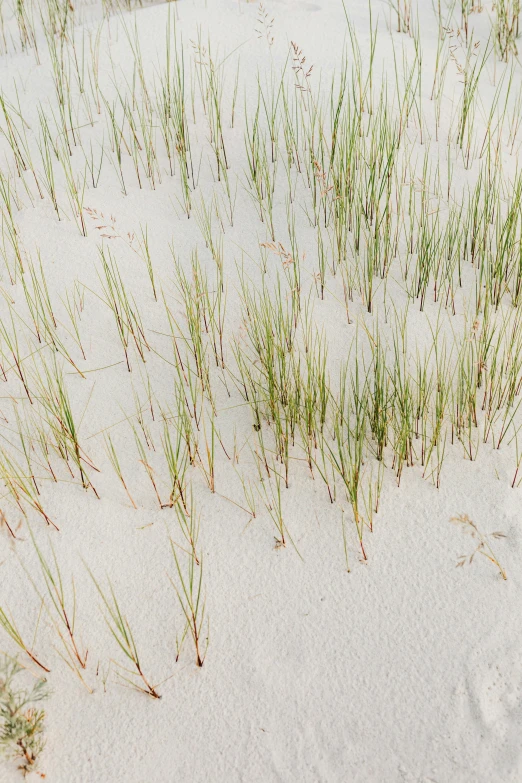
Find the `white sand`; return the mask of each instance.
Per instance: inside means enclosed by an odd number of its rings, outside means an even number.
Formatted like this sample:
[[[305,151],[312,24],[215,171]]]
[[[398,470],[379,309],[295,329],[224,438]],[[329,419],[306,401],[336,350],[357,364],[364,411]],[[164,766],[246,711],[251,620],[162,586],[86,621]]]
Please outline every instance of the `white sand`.
[[[59,466],[60,483],[42,480],[42,503],[61,531],[49,531],[66,583],[73,573],[77,592],[77,634],[89,654],[85,680],[94,691],[91,695],[59,656],[59,638],[44,612],[34,648],[51,669],[42,770],[50,783],[291,782],[513,783],[522,780],[522,671],[520,489],[510,489],[516,463],[513,446],[497,450],[481,443],[477,461],[464,460],[461,447],[448,447],[439,490],[416,467],[405,469],[399,488],[391,469],[386,471],[379,512],[364,539],[369,561],[362,563],[348,503],[330,504],[323,481],[311,479],[305,463],[295,463],[283,498],[285,523],[298,548],[274,549],[274,527],[259,498],[256,519],[221,495],[245,505],[239,480],[220,447],[216,446],[216,495],[209,491],[200,468],[189,469],[201,521],[210,639],[203,669],[196,667],[189,641],[176,664],[176,639],[184,625],[168,574],[175,575],[167,528],[175,535],[174,511],[159,509],[124,419],[133,414],[133,386],[144,401],[144,365],[132,354],[133,373],[127,373],[111,312],[99,299],[99,224],[86,215],[88,238],[82,237],[72,219],[57,220],[49,198],[31,200],[18,186],[22,209],[15,215],[24,247],[34,260],[38,247],[56,311],[66,320],[59,298],[78,280],[88,288],[80,327],[87,357],[84,363],[71,340],[67,344],[83,371],[117,365],[80,377],[63,364],[85,451],[101,472],[91,474],[100,499],[70,481]],[[234,227],[224,226],[225,269],[228,282],[227,355],[232,361],[230,337],[242,329],[236,264],[241,264],[241,248],[256,258],[265,233],[244,187],[243,98],[254,108],[256,74],[279,73],[292,39],[314,66],[312,84],[328,90],[332,73],[339,69],[347,32],[342,5],[335,0],[267,0],[266,9],[274,19],[272,48],[255,33],[258,5],[226,1],[181,0],[174,5],[189,60],[199,24],[203,42],[209,36],[217,61],[228,53],[225,103],[229,107],[238,54],[241,58],[236,128],[230,129],[228,108],[225,135],[233,177],[239,176]],[[162,184],[139,190],[130,159],[125,157],[129,195],[122,196],[114,168],[105,160],[98,188],[87,187],[84,206],[112,217],[120,235],[147,226],[155,274],[177,316],[170,241],[186,270],[196,244],[209,273],[214,269],[195,220],[182,215],[178,176],[170,178],[162,151]],[[21,511],[5,501],[4,513],[20,539],[14,543],[4,527],[0,532],[0,604],[9,608],[26,637],[32,638],[40,603],[20,563],[44,586]],[[145,671],[163,696],[159,702],[122,686],[113,663],[105,687],[102,681],[110,661],[125,662],[105,623],[98,594],[81,560],[88,564],[102,584],[107,573],[132,627]],[[0,59],[0,85],[12,97],[16,80],[25,120],[38,124],[37,102],[57,108],[44,44],[38,66],[33,55],[11,52]],[[106,240],[139,307],[152,346],[173,362],[163,304],[154,302],[144,265],[120,238]],[[314,318],[328,336],[333,377],[355,333],[345,318],[340,280],[332,281],[324,302],[313,296]],[[106,94],[114,95],[113,80],[132,82],[133,63],[121,23],[114,17],[102,29],[100,80]],[[230,399],[216,375],[217,427],[229,453],[253,436],[251,414],[232,385]],[[494,546],[508,577],[504,582],[494,566],[479,556],[471,566],[454,568],[458,556],[472,552],[472,541],[448,522],[457,513],[466,513],[486,532],[500,530],[508,536]],[[168,6],[158,4],[135,13],[143,55],[150,83],[163,53]],[[425,74],[425,130],[434,133],[430,95],[436,42],[436,25],[430,1],[419,0]],[[152,353],[146,363],[158,408],[173,406],[173,366]],[[194,160],[201,161],[200,191],[209,199],[213,188],[205,117],[199,112],[197,125],[190,124]],[[372,2],[379,29],[375,74],[394,80],[387,5]],[[14,376],[2,396],[3,436],[16,443],[11,395],[18,396],[22,419],[29,407]],[[133,509],[109,464],[100,431],[109,427],[138,510]],[[296,212],[300,249],[306,252],[306,287],[315,268],[315,234],[297,205]],[[444,148],[453,99],[460,89],[458,73],[450,62],[443,106],[440,151]],[[365,59],[369,39],[366,1],[347,2]],[[411,323],[418,340],[428,339],[437,311],[431,302],[423,314],[412,304]],[[95,125],[81,130],[85,150],[110,141],[105,117],[95,117]],[[276,235],[286,242],[284,166],[275,207]],[[21,283],[12,286],[3,267],[2,286],[20,313],[27,313]],[[46,553],[48,531],[42,518],[30,511],[29,522]],[[345,507],[351,573],[345,570],[340,505]],[[493,97],[492,60],[480,91],[486,108]],[[166,470],[158,454],[152,456],[163,494],[169,495]],[[256,480],[251,454],[245,446],[237,468]],[[0,779],[6,783],[21,779],[13,764],[0,762]],[[484,43],[490,25],[486,11],[472,19]],[[402,45],[412,57],[412,38],[392,33],[399,59]],[[98,8],[85,10],[85,29],[97,29]],[[2,138],[0,156],[14,172],[11,150]],[[13,655],[18,651],[0,628],[0,647]],[[456,184],[476,177],[457,163]],[[391,281],[391,299],[404,305],[404,293]],[[452,326],[461,331],[464,292]],[[355,293],[352,316],[365,315],[359,295]],[[158,445],[162,427],[147,416]],[[307,201],[306,188],[299,184],[296,204]],[[81,151],[72,156],[78,171],[84,170]],[[436,161],[439,148],[433,139],[429,153]],[[506,151],[505,170],[517,163]],[[70,211],[60,179],[63,207]]]

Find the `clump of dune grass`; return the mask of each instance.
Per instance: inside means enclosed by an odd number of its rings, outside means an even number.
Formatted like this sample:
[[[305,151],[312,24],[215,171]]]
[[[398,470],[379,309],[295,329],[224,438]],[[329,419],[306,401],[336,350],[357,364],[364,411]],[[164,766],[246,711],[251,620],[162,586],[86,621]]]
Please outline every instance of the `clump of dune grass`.
[[[0,625],[11,639],[30,659],[34,663],[40,668],[47,673],[51,672],[39,659],[33,651],[31,646],[27,644],[25,634],[23,637],[11,613],[0,605]],[[34,638],[33,643],[34,646]]]
[[[183,543],[179,544],[170,537],[171,550],[176,568],[175,578],[168,577],[175,590],[184,619],[183,630],[177,638],[177,661],[186,638],[191,638],[194,648],[197,666],[202,667],[205,659],[208,646],[208,620],[206,612],[206,600],[203,580],[204,568],[203,556],[200,551],[198,545],[200,526],[200,519],[195,507],[193,498],[191,493],[190,500],[190,511],[186,510],[180,502],[176,503],[175,508],[177,520]]]
[[[35,586],[43,604],[46,608],[66,652],[66,663],[77,671],[77,664],[84,670],[87,664],[88,650],[81,650],[76,631],[76,592],[74,579],[71,579],[71,588],[69,594],[65,588],[64,581],[55,549],[49,541],[50,556],[46,557],[42,549],[38,544],[31,527],[29,527],[31,537],[39,562],[49,604],[46,599]]]
[[[111,634],[126,658],[131,663],[131,668],[121,667],[125,674],[119,674],[120,678],[130,687],[156,699],[161,698],[160,694],[145,676],[135,640],[129,622],[123,613],[111,582],[108,579],[109,591],[104,591],[90,570],[88,569],[90,575],[102,600],[105,610],[104,617]]]
[[[517,57],[518,53],[517,40],[520,33],[520,15],[522,10],[520,0],[496,0],[494,7],[495,16],[494,19],[494,32],[496,48],[501,59],[507,62],[510,56]]]

